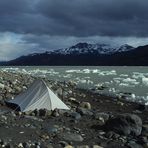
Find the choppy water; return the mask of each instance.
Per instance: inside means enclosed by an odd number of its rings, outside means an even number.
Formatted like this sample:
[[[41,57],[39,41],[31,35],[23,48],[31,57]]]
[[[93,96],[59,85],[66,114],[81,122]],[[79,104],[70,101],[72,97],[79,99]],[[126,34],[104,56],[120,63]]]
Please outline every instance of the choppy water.
[[[72,80],[76,82],[77,82],[78,86],[84,88],[90,89],[102,86],[106,87],[105,88],[104,90],[97,90],[101,93],[103,93],[111,95],[117,95],[124,94],[124,96],[126,92],[126,99],[129,99],[133,101],[142,102],[148,104],[148,67],[133,67],[123,66],[119,67],[97,66],[80,66],[76,67],[70,66],[66,66],[60,67],[56,66],[52,67],[53,66],[47,66],[31,67],[25,66],[27,67],[0,67],[1,70],[5,71],[18,72],[30,74],[35,76],[46,77],[50,79],[63,81],[67,81]]]

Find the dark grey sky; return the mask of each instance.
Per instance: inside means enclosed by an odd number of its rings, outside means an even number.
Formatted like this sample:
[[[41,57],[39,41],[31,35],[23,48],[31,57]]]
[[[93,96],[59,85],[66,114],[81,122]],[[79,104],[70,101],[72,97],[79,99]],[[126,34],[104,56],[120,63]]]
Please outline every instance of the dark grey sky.
[[[70,46],[78,42],[103,43],[107,43],[120,45],[126,43],[136,46],[141,45],[148,44],[148,0],[72,0],[74,1],[66,0],[4,0],[0,0],[0,60],[11,59],[21,55],[30,53],[35,52],[43,52],[41,51],[56,49]]]

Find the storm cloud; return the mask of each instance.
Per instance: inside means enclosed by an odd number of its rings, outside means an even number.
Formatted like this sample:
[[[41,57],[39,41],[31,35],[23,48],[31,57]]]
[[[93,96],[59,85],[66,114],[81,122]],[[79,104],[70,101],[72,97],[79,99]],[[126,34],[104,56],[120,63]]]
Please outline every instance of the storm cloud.
[[[131,44],[135,46],[148,43],[148,1],[144,0],[126,0],[122,1],[118,0],[75,0],[71,1],[67,0],[11,0],[0,0],[0,40],[5,40],[9,39],[9,47],[7,42],[0,43],[4,45],[0,47],[1,54],[0,59],[1,59],[5,56],[11,59],[18,56],[22,54],[27,54],[33,52],[40,52],[44,50],[50,50],[60,48],[64,48],[72,45],[78,42],[107,42],[111,43],[122,44],[123,42]],[[14,54],[14,48],[16,53],[12,56],[12,51]]]
[[[31,0],[33,1],[25,0],[13,0],[13,4],[11,0],[0,0],[0,19],[1,17],[0,26],[0,31],[8,31],[18,33],[22,33],[27,34],[25,33],[40,34],[56,35],[81,36],[91,36],[95,35],[106,36],[138,36],[143,37],[148,36],[148,32],[146,31],[148,28],[148,1],[142,0],[126,0],[122,1],[116,0],[76,0],[72,1],[66,0]]]

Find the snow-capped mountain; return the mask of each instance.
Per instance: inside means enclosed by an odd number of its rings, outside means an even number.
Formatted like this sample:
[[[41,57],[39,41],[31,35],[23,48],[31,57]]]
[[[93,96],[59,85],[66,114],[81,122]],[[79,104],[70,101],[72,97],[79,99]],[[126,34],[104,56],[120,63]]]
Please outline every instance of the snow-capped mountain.
[[[120,47],[108,45],[109,44],[93,44],[83,43],[79,43],[75,45],[70,47],[71,48],[59,49],[52,52],[54,53],[67,55],[68,54],[113,54],[115,53],[128,51],[133,49],[135,48],[127,44],[120,46]]]
[[[44,52],[42,53],[35,53],[24,56],[19,57],[13,60],[5,62],[1,62],[0,65],[4,65],[8,66],[13,65],[26,66],[26,65],[30,66],[39,65],[46,65],[50,66],[54,65],[59,66],[65,66],[63,65],[70,66],[85,66],[83,65],[97,66],[101,65],[102,66],[131,66],[148,66],[148,45],[142,46],[135,48],[131,46],[126,44],[119,47],[112,46],[105,44],[93,44],[83,43],[79,43],[74,46],[72,46],[69,48],[62,49]]]

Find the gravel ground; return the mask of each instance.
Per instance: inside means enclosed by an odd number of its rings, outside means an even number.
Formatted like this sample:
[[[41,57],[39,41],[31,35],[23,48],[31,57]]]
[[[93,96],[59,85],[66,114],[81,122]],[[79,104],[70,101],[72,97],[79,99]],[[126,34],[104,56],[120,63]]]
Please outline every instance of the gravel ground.
[[[97,94],[89,91],[76,88],[74,82],[68,82],[64,83],[52,81],[44,79],[47,83],[58,95],[58,96],[72,109],[68,111],[60,110],[49,111],[44,109],[27,112],[23,113],[19,111],[15,111],[11,108],[6,105],[5,101],[15,96],[21,92],[26,90],[33,81],[38,78],[27,75],[12,73],[0,72],[0,141],[0,147],[5,147],[9,148],[14,147],[26,148],[30,147],[37,148],[49,148],[53,147],[58,148],[62,147],[71,148],[73,147],[78,148],[121,148],[119,147],[128,148],[142,148],[140,147],[148,148],[148,113],[147,106],[141,105],[136,103],[130,102],[125,101],[122,97],[118,98],[114,98]]]

